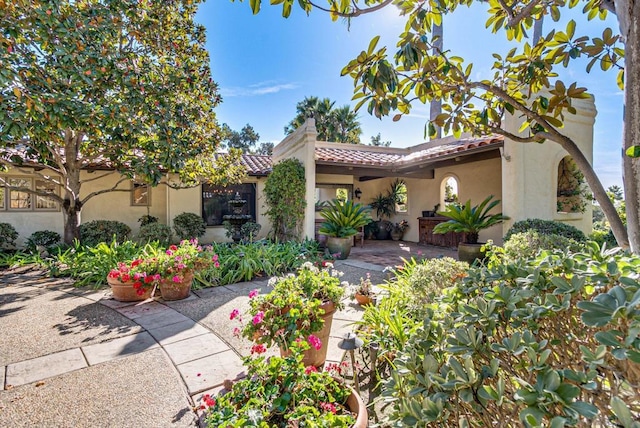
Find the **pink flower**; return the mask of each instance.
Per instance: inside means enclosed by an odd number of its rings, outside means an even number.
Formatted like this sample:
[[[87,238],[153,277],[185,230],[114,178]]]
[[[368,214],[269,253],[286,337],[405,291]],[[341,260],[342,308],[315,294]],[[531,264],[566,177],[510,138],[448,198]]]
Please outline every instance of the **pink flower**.
[[[216,254],[214,254],[212,258],[212,261],[217,262],[218,260],[218,255]]]
[[[252,299],[258,295],[259,294],[259,290],[257,289],[253,289],[255,290],[250,291],[248,296],[249,296],[250,299]]]
[[[170,250],[175,251],[179,248],[175,245],[171,245],[169,248]]]
[[[179,283],[181,282],[181,278],[177,275],[175,275],[172,279],[173,282],[175,283]]]
[[[308,340],[309,344],[317,350],[320,350],[322,346],[322,343],[320,339],[316,336],[312,334],[312,335],[309,336],[307,340]]]
[[[232,320],[239,316],[239,310],[234,308],[230,314],[230,320]]]
[[[161,279],[161,275],[159,274],[155,274],[153,277],[154,281],[160,281]]]
[[[262,311],[260,311],[254,316],[252,321],[254,325],[260,324],[263,321],[264,317],[264,312]]]
[[[316,367],[311,365],[312,366],[307,366],[305,369],[305,374],[309,375],[311,373],[319,372],[318,371]]]
[[[337,410],[334,404],[330,403],[323,402],[319,403],[322,410],[333,413],[335,414]]]
[[[240,333],[241,333],[240,329],[241,328],[235,327],[233,331],[233,336],[236,337],[240,337]]]
[[[186,265],[182,263],[178,263],[177,266],[178,269],[182,269],[186,268]]]
[[[264,344],[257,344],[252,346],[251,351],[252,355],[254,353],[261,354],[265,352],[266,352],[266,348]]]
[[[170,256],[173,255],[173,251],[172,251],[168,249],[167,251],[166,249],[166,254]]]
[[[219,262],[217,260],[214,264],[215,269],[216,268],[219,268],[220,266]]]

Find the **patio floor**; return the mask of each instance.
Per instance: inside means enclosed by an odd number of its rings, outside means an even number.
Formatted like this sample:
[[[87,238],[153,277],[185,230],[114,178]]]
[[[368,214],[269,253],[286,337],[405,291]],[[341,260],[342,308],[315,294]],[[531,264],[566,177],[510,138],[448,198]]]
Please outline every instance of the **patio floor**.
[[[413,242],[385,240],[380,241],[376,240],[365,240],[362,249],[359,244],[353,247],[348,260],[355,260],[375,264],[381,266],[398,266],[402,264],[402,259],[408,259],[412,257],[417,259],[447,257],[457,259],[457,250],[451,248],[422,245]]]

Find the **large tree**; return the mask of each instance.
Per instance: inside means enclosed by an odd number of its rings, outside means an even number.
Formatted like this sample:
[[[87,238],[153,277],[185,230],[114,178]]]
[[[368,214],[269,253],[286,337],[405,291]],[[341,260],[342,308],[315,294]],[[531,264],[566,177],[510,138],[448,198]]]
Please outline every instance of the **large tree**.
[[[232,129],[225,123],[221,126],[222,136],[222,140],[226,148],[231,149],[238,149],[245,153],[263,155],[271,155],[273,150],[274,144],[271,142],[263,142],[257,147],[254,146],[259,142],[260,136],[250,124],[246,124],[239,132]]]
[[[562,132],[564,115],[576,113],[571,100],[587,97],[586,89],[557,79],[557,67],[567,67],[579,58],[587,58],[587,71],[597,63],[603,70],[611,69],[619,72],[619,83],[625,92],[623,147],[626,154],[637,155],[640,151],[640,2],[629,0],[589,0],[584,2],[559,0],[489,0],[487,26],[492,32],[503,32],[510,41],[518,42],[517,47],[506,53],[494,53],[494,75],[482,80],[474,80],[473,66],[451,52],[438,49],[431,37],[434,27],[441,24],[444,16],[453,14],[459,6],[470,6],[475,0],[360,0],[342,1],[330,0],[324,5],[305,0],[300,0],[299,4],[307,13],[316,8],[330,13],[333,19],[343,17],[349,19],[393,5],[397,6],[407,21],[405,31],[399,35],[395,57],[390,58],[385,47],[377,48],[378,37],[374,38],[367,49],[342,70],[355,81],[354,99],[359,99],[358,108],[366,103],[369,112],[379,117],[393,113],[396,121],[409,112],[414,102],[427,103],[435,99],[443,100],[443,112],[428,123],[429,134],[434,135],[439,127],[456,135],[466,130],[479,134],[498,133],[522,143],[536,143],[552,141],[562,146],[576,162],[608,219],[618,243],[640,254],[640,162],[637,157],[623,156],[623,173],[628,225],[624,226],[591,165],[573,140]],[[577,23],[571,20],[563,30],[555,29],[543,34],[538,23],[539,38],[526,39],[527,32],[546,15],[558,22],[563,12],[578,6],[582,8],[584,19],[603,18],[612,12],[618,18],[619,30],[607,28],[602,34],[584,35],[576,32]],[[502,121],[506,113],[518,115],[524,119],[523,133],[516,134],[505,131]],[[271,3],[282,4],[284,17],[289,16],[293,2],[286,0]],[[250,0],[254,14],[259,11],[261,0]]]
[[[328,98],[320,99],[314,96],[307,97],[296,105],[296,116],[285,128],[285,133],[290,134],[305,122],[307,118],[314,118],[318,135],[317,136],[318,140],[354,144],[359,144],[362,132],[358,118],[357,113],[351,109],[348,105],[336,108],[335,103]]]
[[[32,173],[57,185],[60,191],[51,194],[34,189],[13,187],[7,182],[0,182],[3,186],[53,199],[62,206],[65,219],[64,240],[70,243],[78,234],[79,215],[84,204],[93,197],[111,191],[129,191],[128,180],[134,178],[154,185],[164,182],[169,173],[179,173],[182,185],[194,185],[202,180],[221,182],[236,181],[240,169],[235,156],[220,157],[214,162],[214,153],[220,138],[213,108],[220,102],[217,86],[211,79],[204,29],[193,21],[200,0],[176,0],[165,2],[142,0],[0,0],[0,166]],[[90,180],[98,180],[108,174],[120,174],[116,185],[81,196],[81,185]],[[107,168],[88,179],[82,179],[81,170]]]

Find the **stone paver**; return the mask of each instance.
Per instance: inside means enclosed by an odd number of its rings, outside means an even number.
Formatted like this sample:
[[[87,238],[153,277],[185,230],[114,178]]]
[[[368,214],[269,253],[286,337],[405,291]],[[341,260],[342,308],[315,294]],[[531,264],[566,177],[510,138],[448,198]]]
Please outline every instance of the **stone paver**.
[[[117,309],[131,306],[135,306],[141,302],[123,302],[110,298],[107,297],[100,300],[99,303],[103,305],[113,309]]]
[[[209,332],[209,330],[189,319],[189,320],[151,330],[149,332],[161,345],[165,345],[207,333]]]
[[[358,326],[350,320],[342,320],[333,318],[330,334],[331,338],[332,337],[342,338],[345,334],[349,332],[353,332],[357,330]]]
[[[226,295],[232,294],[234,292],[227,287],[221,286],[214,287],[208,288],[193,291],[192,293],[198,296],[202,299],[206,299],[216,297],[220,297]]]
[[[230,350],[229,346],[212,333],[208,333],[197,336],[177,342],[171,343],[164,346],[164,349],[176,365],[199,359],[218,353]]]
[[[131,306],[115,309],[120,313],[130,319],[134,320],[139,317],[146,315],[156,314],[161,312],[170,311],[171,309],[157,302],[153,301],[144,301]]]
[[[236,294],[243,295],[248,295],[249,292],[255,289],[259,290],[260,293],[267,293],[270,289],[267,282],[263,281],[251,281],[249,282],[245,282],[227,285],[224,286]]]
[[[191,321],[190,319],[174,310],[166,310],[161,312],[145,315],[135,318],[135,322],[142,326],[147,330],[151,330],[182,322]]]
[[[6,384],[13,387],[30,383],[45,379],[72,371],[87,367],[87,363],[80,349],[77,348],[17,363],[7,365]]]
[[[81,348],[89,364],[94,365],[119,358],[153,349],[160,347],[150,334],[146,332],[141,333],[112,340],[103,343],[86,346]]]
[[[245,375],[241,358],[234,351],[227,351],[179,365],[177,367],[185,382],[189,391],[192,395],[212,388],[222,384],[225,379],[237,379]]]

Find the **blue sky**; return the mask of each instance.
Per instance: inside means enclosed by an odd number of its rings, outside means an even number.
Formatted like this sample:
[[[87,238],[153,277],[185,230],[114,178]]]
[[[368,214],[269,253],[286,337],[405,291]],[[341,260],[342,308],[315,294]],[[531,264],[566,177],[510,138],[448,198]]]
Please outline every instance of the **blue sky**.
[[[352,20],[349,28],[344,20],[332,22],[327,14],[314,10],[309,17],[296,7],[288,19],[281,18],[281,6],[269,6],[268,0],[263,0],[262,12],[253,16],[248,1],[232,3],[228,0],[210,0],[201,5],[196,19],[207,28],[207,46],[210,54],[213,79],[219,84],[223,102],[217,109],[218,120],[239,131],[248,122],[259,133],[262,141],[278,142],[285,136],[284,128],[295,115],[295,104],[308,96],[328,97],[339,105],[352,104],[353,82],[348,76],[340,77],[340,70],[364,49],[374,35],[382,35],[378,46],[385,45],[394,53],[397,35],[403,31],[405,21],[391,8]],[[596,120],[594,142],[594,166],[605,187],[622,183],[620,164],[623,96],[615,83],[615,72],[602,73],[596,66],[589,75],[584,70],[584,63],[577,63],[561,75],[566,84],[575,81],[595,95],[598,114]],[[475,77],[490,76],[491,52],[505,53],[509,48],[503,34],[493,35],[483,28],[487,16],[480,4],[471,9],[462,8],[445,22],[445,48],[473,63]],[[391,140],[394,147],[406,147],[424,142],[423,133],[429,107],[415,104],[410,115],[397,122],[392,122],[391,118],[378,119],[361,110],[359,115],[363,133],[361,141],[368,144],[371,137],[379,133],[384,141]],[[577,34],[599,35],[604,24],[597,22],[587,23],[581,14],[576,14]],[[558,23],[546,20],[545,31],[552,25],[564,30],[566,22]],[[615,28],[615,22],[610,21],[609,25]]]

